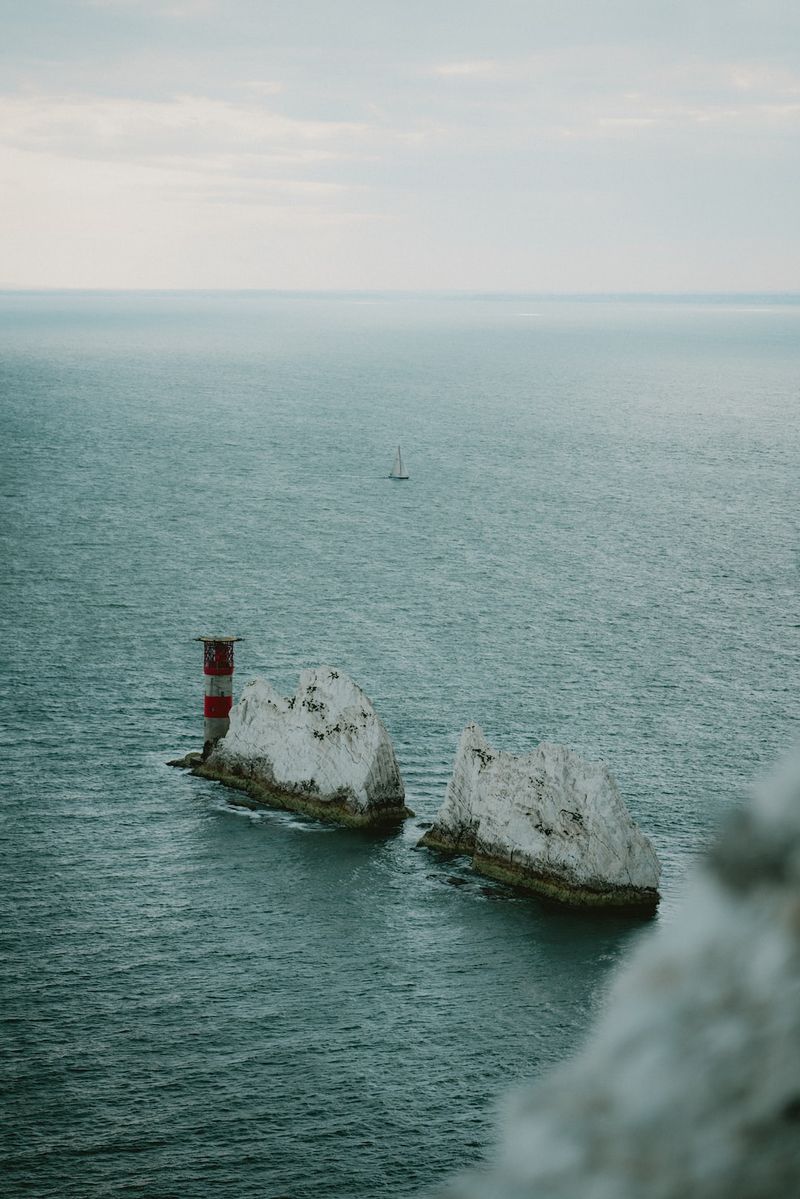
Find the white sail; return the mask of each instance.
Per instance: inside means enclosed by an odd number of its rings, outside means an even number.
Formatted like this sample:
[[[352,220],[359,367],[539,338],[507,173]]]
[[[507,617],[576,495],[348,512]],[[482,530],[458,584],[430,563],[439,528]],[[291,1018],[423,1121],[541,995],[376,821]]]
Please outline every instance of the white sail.
[[[389,477],[395,479],[408,479],[409,477],[402,460],[401,450],[399,445],[398,445],[393,466]]]

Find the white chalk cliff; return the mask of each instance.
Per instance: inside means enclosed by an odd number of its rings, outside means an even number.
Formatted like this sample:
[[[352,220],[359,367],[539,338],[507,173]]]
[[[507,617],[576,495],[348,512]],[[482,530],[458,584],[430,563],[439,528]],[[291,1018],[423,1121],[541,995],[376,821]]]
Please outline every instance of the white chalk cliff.
[[[421,844],[449,851],[471,853],[477,871],[543,893],[553,898],[581,904],[654,907],[658,901],[659,865],[651,844],[631,818],[604,763],[586,761],[564,746],[542,742],[533,752],[519,756],[493,750],[476,724],[469,724],[462,734],[444,803]]]
[[[390,736],[367,696],[348,675],[329,666],[303,670],[295,696],[283,697],[263,678],[246,684],[240,699],[231,712],[229,730],[197,772],[241,787],[259,800],[354,825],[384,824],[400,820],[408,813],[404,805],[404,788]]]
[[[785,1199],[800,1194],[800,764],[764,787],[749,807],[734,816],[694,880],[679,914],[638,948],[605,1001],[604,1013],[579,1056],[517,1096],[502,1131],[502,1147],[487,1172],[456,1184],[445,1193],[459,1199]]]

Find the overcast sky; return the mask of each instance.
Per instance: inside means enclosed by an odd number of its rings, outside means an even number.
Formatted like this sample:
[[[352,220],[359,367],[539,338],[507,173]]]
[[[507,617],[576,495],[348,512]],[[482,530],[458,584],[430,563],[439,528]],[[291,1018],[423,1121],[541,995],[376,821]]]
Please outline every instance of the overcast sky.
[[[223,287],[583,291],[800,290],[800,2],[793,0],[228,0],[4,0],[0,66],[0,287]]]

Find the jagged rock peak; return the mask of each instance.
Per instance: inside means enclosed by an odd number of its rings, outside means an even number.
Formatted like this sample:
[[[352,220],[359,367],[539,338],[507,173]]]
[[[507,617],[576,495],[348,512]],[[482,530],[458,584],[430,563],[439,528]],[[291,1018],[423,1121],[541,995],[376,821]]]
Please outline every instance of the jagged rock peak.
[[[406,816],[403,784],[391,739],[368,697],[345,672],[327,665],[303,670],[294,696],[281,696],[266,680],[259,678],[245,685],[239,702],[232,708],[229,732],[216,746],[200,772],[225,781],[248,780],[260,799],[350,824],[390,823]]]
[[[493,750],[478,726],[470,723],[462,733],[446,797],[433,826],[422,839],[421,844],[445,850],[472,854],[476,870],[571,903],[653,908],[658,901],[659,866],[653,847],[632,819],[605,764],[586,760],[565,746],[543,742],[529,754],[519,755]]]

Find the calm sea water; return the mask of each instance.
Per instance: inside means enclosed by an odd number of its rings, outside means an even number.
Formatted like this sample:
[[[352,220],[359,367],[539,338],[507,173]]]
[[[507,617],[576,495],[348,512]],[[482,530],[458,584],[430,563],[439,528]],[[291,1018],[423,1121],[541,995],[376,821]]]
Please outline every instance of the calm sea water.
[[[467,869],[415,850],[416,822],[388,838],[360,835],[281,814],[244,814],[228,805],[225,791],[163,765],[201,741],[202,673],[196,633],[239,633],[236,684],[259,672],[290,690],[302,665],[330,663],[350,671],[372,698],[393,736],[417,821],[429,819],[441,801],[460,728],[474,717],[498,747],[523,750],[547,737],[609,761],[631,810],[655,842],[665,867],[661,921],[671,917],[685,873],[723,814],[798,733],[800,303],[753,297],[723,302],[53,294],[0,296],[3,683],[6,688],[2,807],[3,1084],[11,1115],[3,1131],[3,1177],[10,1196],[346,1198],[411,1195],[485,1152],[497,1099],[515,1082],[541,1075],[578,1045],[640,923],[564,912],[484,886]],[[386,479],[398,441],[413,477],[407,485]]]

